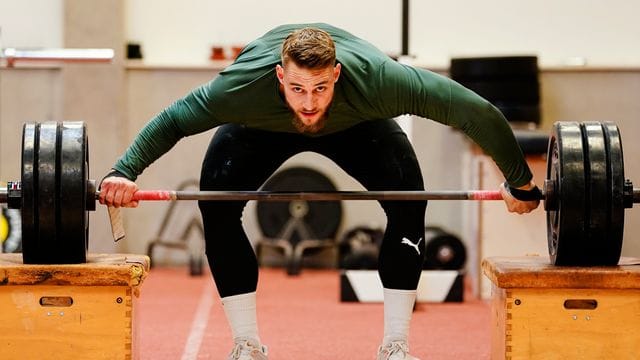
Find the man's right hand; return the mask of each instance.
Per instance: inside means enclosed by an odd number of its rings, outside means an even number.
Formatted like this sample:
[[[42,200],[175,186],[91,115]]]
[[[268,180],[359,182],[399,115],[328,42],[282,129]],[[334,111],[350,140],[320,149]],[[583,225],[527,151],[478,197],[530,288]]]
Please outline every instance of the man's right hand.
[[[506,183],[502,183],[500,186],[500,191],[507,207],[510,212],[514,212],[519,214],[523,214],[528,213],[532,211],[538,207],[541,200],[537,199],[526,201],[519,200],[513,196],[507,188]],[[517,189],[524,190],[530,190],[536,188],[535,182],[531,181],[528,184]]]
[[[132,195],[139,189],[135,182],[123,177],[112,176],[104,178],[100,186],[99,199],[99,203],[115,207],[138,207],[138,201],[132,201]]]

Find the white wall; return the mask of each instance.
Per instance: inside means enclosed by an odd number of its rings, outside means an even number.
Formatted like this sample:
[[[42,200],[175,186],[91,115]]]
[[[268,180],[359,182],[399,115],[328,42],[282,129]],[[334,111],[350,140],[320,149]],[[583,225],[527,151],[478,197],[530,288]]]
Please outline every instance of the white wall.
[[[355,34],[363,37],[389,52],[400,53],[401,35],[401,1],[375,0],[346,1],[342,0],[325,0],[321,2],[306,2],[295,0],[261,1],[249,0],[220,1],[196,0],[137,0],[128,2],[127,31],[129,40],[142,43],[145,58],[147,63],[179,63],[196,64],[208,61],[211,46],[218,45],[229,46],[235,44],[244,44],[258,37],[274,27],[286,23],[329,22],[336,26],[343,27]]]
[[[450,57],[501,54],[537,54],[542,65],[562,65],[576,57],[583,57],[589,65],[640,65],[640,23],[636,17],[640,10],[640,2],[625,0],[540,0],[532,1],[492,0],[479,1],[457,0],[444,1],[424,0],[412,0],[410,6],[410,53],[418,57],[418,62],[433,67],[447,67]],[[214,44],[228,45],[248,42],[274,26],[285,23],[322,21],[333,23],[367,39],[388,53],[399,53],[401,48],[401,0],[362,0],[356,1],[326,0],[319,4],[292,0],[264,1],[244,0],[224,1],[190,0],[137,0],[128,2],[128,40],[142,42],[148,63],[199,63],[207,61],[210,46]]]
[[[13,47],[61,47],[63,43],[63,28],[62,24],[63,18],[63,0],[0,0],[0,48]]]
[[[533,0],[526,1],[496,0],[470,1],[466,0],[430,1],[413,0],[411,4],[410,41],[410,51],[429,64],[447,65],[451,57],[473,55],[525,53],[538,55],[541,65],[561,65],[573,57],[584,57],[588,65],[640,65],[640,22],[637,15],[640,11],[640,2],[633,0]]]
[[[496,54],[537,54],[542,65],[560,65],[575,57],[584,57],[589,65],[640,65],[640,22],[636,19],[640,10],[640,2],[632,0],[530,0],[526,1],[498,0],[471,1],[465,0],[412,0],[410,6],[410,52],[418,57],[418,62],[433,67],[445,67],[451,57]],[[321,2],[305,2],[293,0],[255,1],[251,0],[218,1],[206,0],[129,0],[126,4],[127,40],[142,42],[145,59],[151,63],[198,64],[206,63],[213,44],[229,45],[246,43],[274,26],[284,23],[321,21],[333,23],[367,39],[388,53],[399,53],[401,45],[401,0],[325,0]],[[1,47],[56,47],[62,45],[62,14],[63,0],[0,0],[0,26],[2,30]]]

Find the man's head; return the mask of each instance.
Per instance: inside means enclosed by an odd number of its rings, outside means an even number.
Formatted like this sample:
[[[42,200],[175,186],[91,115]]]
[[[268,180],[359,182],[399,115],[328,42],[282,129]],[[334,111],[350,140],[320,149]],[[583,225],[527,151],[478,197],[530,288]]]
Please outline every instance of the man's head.
[[[338,80],[341,68],[340,64],[336,64],[335,45],[330,35],[325,31],[313,28],[303,28],[293,32],[284,41],[281,55],[283,65],[276,65],[276,72],[281,85],[280,86],[288,105],[294,113],[293,123],[297,130],[303,133],[316,133],[324,127],[327,119],[327,112],[333,99],[334,85]]]

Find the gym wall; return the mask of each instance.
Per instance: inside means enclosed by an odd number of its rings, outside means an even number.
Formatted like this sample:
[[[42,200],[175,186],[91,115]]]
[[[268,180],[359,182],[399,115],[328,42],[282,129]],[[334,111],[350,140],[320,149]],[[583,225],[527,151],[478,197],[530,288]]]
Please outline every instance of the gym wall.
[[[414,0],[410,2],[409,50],[427,67],[446,67],[451,57],[493,54],[533,53],[539,55],[542,66],[555,66],[577,61],[582,57],[590,66],[637,66],[640,60],[640,47],[634,45],[640,37],[640,25],[636,15],[640,10],[640,3],[626,0],[597,1],[566,0],[562,1],[542,0],[511,1],[507,0],[487,0],[482,2]],[[246,43],[274,26],[283,23],[325,21],[344,27],[357,35],[362,36],[389,53],[398,54],[401,49],[401,0],[358,0],[354,1],[326,0],[321,5],[290,0],[259,2],[248,0],[223,1],[189,0],[137,0],[122,2],[126,41],[141,42],[146,60],[152,63],[205,64],[214,44],[229,45]],[[69,7],[73,0],[24,0],[0,2],[1,47],[59,47],[64,45],[63,21],[64,7]]]

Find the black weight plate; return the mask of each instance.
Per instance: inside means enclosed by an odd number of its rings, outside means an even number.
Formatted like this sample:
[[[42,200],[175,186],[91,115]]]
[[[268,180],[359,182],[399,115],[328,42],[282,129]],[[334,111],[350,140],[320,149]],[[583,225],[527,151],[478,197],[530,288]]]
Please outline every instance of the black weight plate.
[[[450,77],[457,81],[487,80],[502,79],[537,79],[538,75],[537,56],[496,56],[494,57],[484,57],[452,58],[450,65]]]
[[[90,175],[89,158],[89,148],[88,135],[85,127],[84,131],[85,147],[84,145],[85,155],[85,175],[86,183],[85,190],[86,188],[85,201],[85,258],[89,248],[89,211],[96,211],[96,201],[95,197],[96,189],[95,180],[89,180]]]
[[[460,239],[456,236],[439,228],[427,227],[425,233],[425,258],[423,268],[430,270],[458,270],[463,268],[466,261],[466,248]]]
[[[586,204],[585,208],[586,230],[586,236],[581,247],[582,254],[584,254],[583,265],[603,265],[604,255],[608,250],[609,206],[611,189],[608,185],[608,170],[607,153],[603,129],[600,123],[594,122],[583,122],[581,126],[585,159],[585,167]]]
[[[624,196],[623,198],[625,176],[624,171],[623,151],[622,147],[621,136],[618,128],[614,123],[606,122],[602,124],[605,136],[606,153],[608,157],[608,175],[610,194],[608,206],[609,206],[609,227],[607,233],[609,237],[606,250],[602,255],[603,264],[608,265],[616,265],[619,261],[622,249],[624,224]]]
[[[323,174],[310,168],[302,167],[292,167],[277,172],[265,182],[261,189],[267,191],[336,191],[335,185]],[[341,222],[342,216],[342,206],[340,201],[307,201],[308,211],[302,220],[307,227],[317,239],[334,238]],[[268,237],[278,237],[281,233],[285,224],[292,219],[293,215],[290,210],[290,202],[259,202],[257,204],[257,215],[259,224],[264,235]],[[294,244],[300,241],[299,234],[294,231],[293,238],[288,240]]]
[[[86,208],[87,185],[88,179],[87,140],[85,126],[79,122],[62,123],[49,122],[40,124],[28,124],[24,126],[23,137],[22,171],[23,257],[24,263],[33,264],[84,263],[86,259],[88,225]]]
[[[59,172],[58,126],[53,121],[39,124],[37,147],[37,162],[34,166],[38,173],[33,175],[36,180],[38,192],[36,196],[36,203],[39,221],[39,231],[36,239],[37,249],[34,257],[36,262],[46,264],[57,263],[56,256],[58,252],[57,245],[59,241],[58,236],[58,217],[60,213],[60,206],[58,190],[58,180],[57,176]]]
[[[33,123],[28,123],[23,126],[22,143],[21,176],[21,211],[22,225],[21,224],[22,239],[23,263],[30,264],[36,263],[38,228],[39,221],[38,216],[38,209],[36,205],[38,191],[37,186],[37,171],[36,165],[37,161],[37,151],[36,147],[38,142],[37,138],[38,134],[38,125]]]
[[[531,80],[516,80],[506,79],[504,80],[482,81],[474,80],[461,82],[462,85],[472,90],[492,103],[500,101],[507,103],[508,102],[520,104],[538,105],[540,100],[539,83],[537,79]]]
[[[582,247],[585,236],[585,216],[584,211],[586,204],[585,197],[584,154],[583,150],[581,129],[579,124],[574,122],[558,122],[554,124],[552,135],[550,136],[547,164],[547,178],[555,182],[555,187],[557,203],[555,207],[547,210],[547,225],[548,245],[551,262],[556,265],[580,265],[583,261]]]
[[[59,154],[58,164],[59,174],[58,186],[60,206],[59,223],[56,249],[57,253],[56,258],[60,263],[86,263],[88,220],[88,213],[85,208],[86,204],[88,176],[87,143],[86,126],[81,122],[65,122],[59,125],[60,135],[58,148]]]

